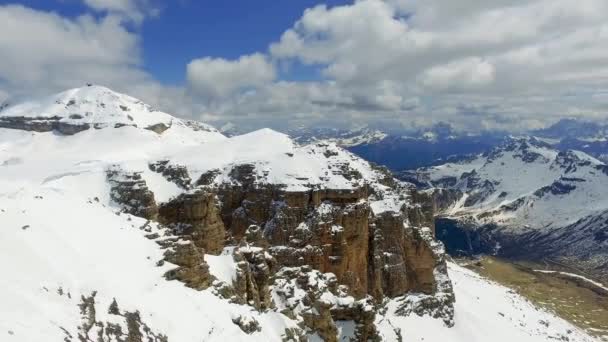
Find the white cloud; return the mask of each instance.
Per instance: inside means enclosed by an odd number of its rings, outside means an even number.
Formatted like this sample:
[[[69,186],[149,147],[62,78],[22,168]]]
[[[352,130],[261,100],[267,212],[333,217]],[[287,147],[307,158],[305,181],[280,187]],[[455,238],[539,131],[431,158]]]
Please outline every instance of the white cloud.
[[[64,88],[89,81],[107,84],[114,84],[140,77],[140,73],[136,67],[139,63],[138,37],[121,26],[118,17],[108,16],[98,19],[86,15],[70,20],[51,13],[37,11],[20,6],[0,6],[0,79],[10,88],[17,91],[41,91]]]
[[[0,6],[0,101],[10,97],[17,101],[23,98],[47,95],[70,88],[82,86],[86,83],[100,84],[140,98],[149,103],[171,112],[186,116],[198,116],[197,106],[182,87],[171,87],[163,86],[141,68],[140,47],[140,38],[138,34],[125,28],[123,18],[111,14],[96,18],[86,14],[72,20],[49,12],[39,11],[17,5]]]
[[[275,68],[263,55],[259,54],[241,56],[238,60],[228,60],[221,58],[213,58],[207,57],[191,61],[187,67],[187,76],[189,84],[197,93],[209,98],[220,98],[232,95],[239,90],[261,86],[274,80],[276,76]]]
[[[345,96],[366,94],[401,112],[401,122],[439,121],[444,120],[485,128],[492,126],[511,129],[521,129],[532,123],[554,121],[561,116],[572,115],[570,108],[575,108],[579,116],[597,117],[599,103],[593,102],[593,93],[605,91],[608,86],[608,29],[604,16],[608,11],[608,2],[601,0],[502,0],[492,1],[470,0],[457,1],[431,0],[361,0],[350,5],[334,7],[318,6],[309,10],[269,48],[271,55],[280,60],[295,60],[321,69],[324,76],[335,82]],[[404,110],[404,106],[391,106],[399,98],[421,98],[415,111]],[[370,120],[375,120],[377,113],[369,113]],[[469,121],[473,111],[477,117]],[[380,86],[390,83],[390,89]],[[367,112],[364,105],[359,112]],[[563,94],[577,94],[568,97]]]
[[[424,71],[421,76],[421,81],[423,85],[434,90],[459,90],[463,91],[480,89],[481,87],[488,86],[495,78],[495,69],[493,65],[487,61],[477,57],[467,58],[432,67]]]
[[[122,16],[137,23],[141,23],[146,16],[153,16],[158,14],[159,10],[157,7],[153,6],[150,0],[84,0],[85,4],[96,11],[105,12]]]

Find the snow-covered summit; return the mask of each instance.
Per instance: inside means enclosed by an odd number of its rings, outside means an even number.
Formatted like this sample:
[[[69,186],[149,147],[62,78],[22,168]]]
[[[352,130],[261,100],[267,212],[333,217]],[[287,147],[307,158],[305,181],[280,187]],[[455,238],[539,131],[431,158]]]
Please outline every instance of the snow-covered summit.
[[[88,85],[83,87],[71,89],[39,100],[34,100],[7,107],[0,111],[0,127],[27,129],[38,131],[46,131],[57,130],[65,134],[73,134],[91,128],[99,129],[111,127],[116,128],[126,126],[145,128],[159,133],[163,132],[174,124],[188,124],[189,122],[175,118],[169,114],[157,110],[140,100],[124,94],[117,93],[103,86]],[[220,134],[216,129],[208,125],[197,123],[195,129]]]

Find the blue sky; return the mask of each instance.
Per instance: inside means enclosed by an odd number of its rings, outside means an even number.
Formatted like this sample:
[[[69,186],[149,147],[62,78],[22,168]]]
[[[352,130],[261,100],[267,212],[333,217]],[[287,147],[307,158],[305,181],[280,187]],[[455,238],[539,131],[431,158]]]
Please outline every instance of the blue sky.
[[[518,131],[543,127],[565,117],[604,121],[608,112],[608,25],[605,20],[608,4],[606,0],[504,0],[486,1],[408,0],[298,1],[263,0],[215,1],[205,0],[5,0],[0,3],[0,102],[45,95],[90,83],[101,84],[136,97],[174,115],[196,119],[219,125],[229,122],[250,128],[310,125],[337,126],[376,126],[398,130],[424,127],[444,121],[461,130],[476,131],[496,129]]]

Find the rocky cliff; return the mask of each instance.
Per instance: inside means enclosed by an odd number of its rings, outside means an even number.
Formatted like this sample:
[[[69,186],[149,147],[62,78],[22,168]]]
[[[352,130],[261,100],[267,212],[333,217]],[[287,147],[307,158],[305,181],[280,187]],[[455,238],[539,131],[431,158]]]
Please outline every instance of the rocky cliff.
[[[377,338],[373,324],[375,313],[385,298],[394,298],[416,293],[426,296],[424,301],[404,302],[402,313],[432,314],[452,325],[452,303],[454,299],[446,272],[442,246],[434,240],[434,202],[432,196],[416,191],[413,186],[394,180],[386,170],[369,168],[376,179],[372,183],[351,165],[342,159],[332,175],[351,179],[354,186],[346,189],[325,188],[321,185],[307,185],[294,189],[285,184],[270,184],[256,164],[245,163],[202,172],[193,182],[185,166],[166,161],[161,162],[162,169],[155,168],[165,179],[184,189],[183,193],[157,206],[156,213],[145,215],[155,218],[175,236],[192,243],[174,244],[164,259],[181,267],[170,273],[170,278],[180,280],[190,287],[201,288],[212,286],[212,281],[193,283],[193,279],[209,279],[208,267],[196,267],[175,261],[198,251],[217,255],[228,247],[237,266],[236,278],[230,283],[215,282],[213,286],[220,295],[237,303],[248,304],[259,310],[268,310],[281,305],[272,294],[281,283],[300,273],[305,278],[314,271],[315,277],[321,277],[332,284],[328,295],[354,298],[343,306],[321,301],[318,287],[296,282],[307,294],[302,305],[315,312],[314,317],[302,312],[296,315],[306,331],[317,331],[326,341],[336,340],[336,321],[346,320],[356,322],[358,335],[370,340]],[[351,155],[334,146],[319,144],[309,148],[330,162]],[[126,210],[132,210],[132,203],[140,202],[145,184],[134,183],[139,192],[128,189],[119,196]],[[202,273],[193,278],[192,270]]]

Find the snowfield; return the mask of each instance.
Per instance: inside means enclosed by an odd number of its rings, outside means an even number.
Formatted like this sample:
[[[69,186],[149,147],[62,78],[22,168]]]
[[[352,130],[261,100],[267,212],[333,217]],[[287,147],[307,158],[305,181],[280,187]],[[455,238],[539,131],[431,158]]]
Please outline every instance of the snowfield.
[[[213,287],[203,291],[193,290],[176,281],[167,281],[162,275],[175,265],[157,263],[163,259],[163,249],[146,235],[165,229],[155,223],[124,213],[112,203],[105,170],[116,164],[128,171],[139,171],[159,202],[166,201],[184,190],[148,169],[148,163],[170,157],[172,163],[188,166],[194,179],[205,172],[218,169],[221,179],[234,164],[251,163],[257,166],[259,181],[283,185],[289,190],[316,187],[351,190],[365,182],[375,182],[377,175],[369,164],[334,146],[297,146],[285,135],[269,130],[263,130],[228,139],[211,127],[187,122],[153,110],[136,99],[112,92],[106,88],[93,86],[69,91],[44,100],[8,108],[0,113],[4,117],[59,117],[61,121],[81,120],[105,125],[71,135],[0,128],[0,270],[0,341],[15,342],[64,341],[67,337],[74,338],[81,332],[78,327],[86,323],[84,304],[92,298],[97,321],[115,324],[125,329],[125,318],[111,314],[115,302],[121,312],[139,313],[142,322],[155,333],[165,335],[169,341],[281,341],[287,329],[295,327],[297,322],[275,310],[257,311],[250,306],[234,304],[217,296]],[[590,337],[566,322],[534,307],[523,298],[460,267],[450,263],[449,270],[456,293],[455,326],[448,329],[440,319],[411,315],[405,318],[394,314],[398,299],[388,302],[386,313],[377,316],[377,325],[385,341],[433,341],[567,341],[594,341]],[[205,255],[211,273],[219,280],[227,282],[233,280],[236,268],[229,246],[220,256]],[[395,209],[403,199],[387,198],[372,205],[375,213]],[[261,329],[247,335],[235,322],[259,321]],[[354,327],[345,322],[340,327],[340,340],[353,339]],[[361,177],[349,179],[332,171],[347,165]],[[70,118],[75,108],[92,113],[83,119]],[[160,133],[145,128],[160,123],[168,128]],[[338,155],[329,163],[323,153]]]

